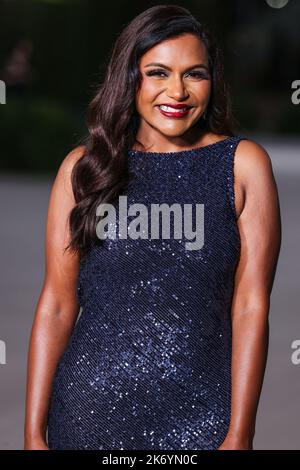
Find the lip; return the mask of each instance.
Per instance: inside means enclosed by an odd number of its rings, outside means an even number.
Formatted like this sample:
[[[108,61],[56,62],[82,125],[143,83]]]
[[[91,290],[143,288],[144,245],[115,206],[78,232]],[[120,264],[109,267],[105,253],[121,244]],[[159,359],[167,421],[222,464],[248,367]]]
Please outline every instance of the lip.
[[[176,109],[189,108],[193,107],[192,106],[184,103],[171,104],[167,103],[162,103],[156,106],[166,106]]]
[[[170,118],[182,118],[188,115],[189,112],[191,108],[191,106],[181,105],[183,104],[178,105],[181,107],[177,108],[174,108],[173,104],[172,106],[165,104],[163,105],[165,106],[169,106],[175,109],[177,109],[177,111],[168,112],[161,109],[160,108],[159,106],[162,106],[163,104],[156,106],[159,112],[164,116]],[[185,108],[189,108],[184,111],[182,111],[179,109]]]

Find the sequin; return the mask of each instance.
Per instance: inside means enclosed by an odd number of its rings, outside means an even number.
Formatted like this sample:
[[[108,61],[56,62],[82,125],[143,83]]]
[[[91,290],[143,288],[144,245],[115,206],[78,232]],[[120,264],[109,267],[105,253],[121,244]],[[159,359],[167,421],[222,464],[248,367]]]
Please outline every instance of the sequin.
[[[234,154],[238,142],[246,137],[234,136],[204,147],[184,151],[164,153],[128,151],[128,165],[133,177],[126,191],[129,204],[141,203],[147,206],[153,203],[205,204],[204,222],[205,242],[200,250],[187,250],[183,239],[105,239],[102,245],[95,244],[80,263],[77,292],[82,311],[69,342],[58,364],[54,378],[48,417],[48,444],[50,449],[155,450],[216,450],[226,436],[230,420],[231,394],[231,327],[230,314],[234,283],[234,275],[240,252],[240,238],[236,220],[234,193]]]

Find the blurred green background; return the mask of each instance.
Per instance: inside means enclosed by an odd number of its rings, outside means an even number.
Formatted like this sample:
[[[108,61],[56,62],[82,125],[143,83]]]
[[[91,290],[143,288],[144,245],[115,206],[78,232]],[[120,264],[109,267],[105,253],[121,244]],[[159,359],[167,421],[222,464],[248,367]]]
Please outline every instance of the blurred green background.
[[[6,83],[6,104],[0,105],[0,119],[1,171],[40,173],[55,171],[64,157],[86,133],[85,118],[86,107],[94,92],[94,88],[102,78],[114,42],[121,28],[142,11],[161,2],[138,1],[52,0],[5,1],[0,2],[0,79]],[[300,107],[291,103],[291,83],[300,77],[300,0],[292,0],[282,9],[271,8],[265,0],[199,0],[197,1],[163,2],[185,6],[202,22],[208,24],[217,37],[224,52],[226,76],[230,84],[234,113],[241,126],[241,132],[299,136],[300,125],[299,120]]]

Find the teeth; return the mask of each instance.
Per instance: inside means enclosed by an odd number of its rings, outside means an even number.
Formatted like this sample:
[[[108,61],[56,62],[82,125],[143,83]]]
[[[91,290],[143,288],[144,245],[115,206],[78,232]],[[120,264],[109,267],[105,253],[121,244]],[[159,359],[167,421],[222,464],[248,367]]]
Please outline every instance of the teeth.
[[[174,109],[174,108],[162,105],[163,106],[159,106],[159,108],[167,112],[183,112],[187,110],[189,108],[187,107],[179,109]]]

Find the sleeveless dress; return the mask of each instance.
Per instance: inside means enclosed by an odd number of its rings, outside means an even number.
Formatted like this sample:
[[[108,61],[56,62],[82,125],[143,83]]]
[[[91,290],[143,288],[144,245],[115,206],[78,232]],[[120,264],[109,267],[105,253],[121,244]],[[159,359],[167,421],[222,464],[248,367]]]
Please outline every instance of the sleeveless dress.
[[[126,190],[128,212],[126,229],[138,216],[139,212],[129,213],[130,206],[135,209],[142,206],[148,210],[148,232],[145,223],[140,225],[142,236],[112,237],[94,245],[80,263],[77,290],[78,300],[82,309],[67,347],[61,357],[55,373],[48,414],[48,444],[50,449],[145,450],[208,450],[217,449],[226,436],[230,420],[231,398],[231,307],[235,273],[240,253],[240,238],[236,219],[234,185],[234,155],[238,142],[246,137],[233,136],[203,147],[175,152],[148,152],[129,150],[128,163],[133,178]],[[164,204],[182,208],[182,220],[193,220],[193,229],[198,235],[198,249],[187,249],[195,241],[187,230],[182,230],[181,237],[173,237],[175,220],[170,216],[170,236],[155,235],[151,228],[152,206]],[[109,226],[119,228],[118,216]],[[119,215],[119,203],[115,203],[116,215]]]

